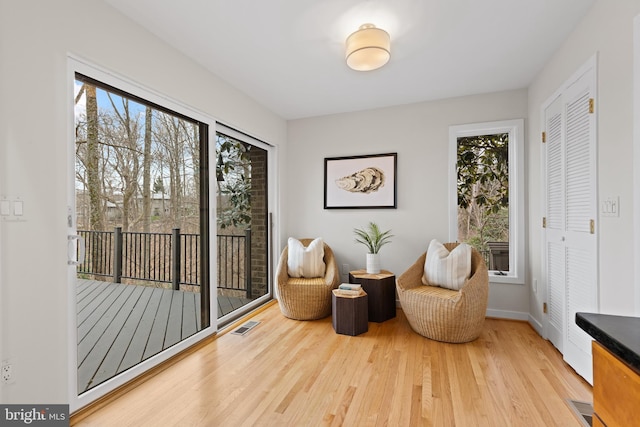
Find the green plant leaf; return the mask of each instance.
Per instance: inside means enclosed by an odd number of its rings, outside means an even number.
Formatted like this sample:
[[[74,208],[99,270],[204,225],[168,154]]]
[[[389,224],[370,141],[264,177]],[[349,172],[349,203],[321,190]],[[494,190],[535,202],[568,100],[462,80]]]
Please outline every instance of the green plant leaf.
[[[357,228],[353,230],[356,236],[355,241],[356,243],[360,243],[367,247],[370,253],[375,254],[379,252],[380,248],[386,244],[391,242],[391,237],[395,237],[390,234],[391,230],[389,230],[382,232],[376,223],[370,222],[367,228]]]

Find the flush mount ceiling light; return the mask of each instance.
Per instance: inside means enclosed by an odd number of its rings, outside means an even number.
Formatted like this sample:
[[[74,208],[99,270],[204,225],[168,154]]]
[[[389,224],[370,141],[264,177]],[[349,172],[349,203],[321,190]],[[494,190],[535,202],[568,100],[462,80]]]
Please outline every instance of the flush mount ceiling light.
[[[390,57],[390,37],[388,33],[381,29],[377,28],[372,24],[368,23],[360,26],[360,28],[346,38],[346,61],[348,66],[353,69],[359,71],[370,71],[381,67],[389,61]]]

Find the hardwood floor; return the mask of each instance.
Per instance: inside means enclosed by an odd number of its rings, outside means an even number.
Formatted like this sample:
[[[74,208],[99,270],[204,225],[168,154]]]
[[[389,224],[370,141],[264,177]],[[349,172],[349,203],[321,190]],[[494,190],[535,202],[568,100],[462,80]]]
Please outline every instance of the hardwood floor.
[[[564,399],[592,402],[592,388],[566,365],[557,351],[525,322],[488,319],[479,340],[465,344],[447,344],[429,340],[413,333],[400,309],[396,318],[382,323],[370,323],[368,332],[355,337],[335,334],[330,317],[317,321],[295,321],[283,317],[276,303],[253,317],[259,324],[243,336],[226,333],[138,386],[113,402],[80,420],[71,420],[77,426],[353,426],[368,425],[411,426],[581,426]]]

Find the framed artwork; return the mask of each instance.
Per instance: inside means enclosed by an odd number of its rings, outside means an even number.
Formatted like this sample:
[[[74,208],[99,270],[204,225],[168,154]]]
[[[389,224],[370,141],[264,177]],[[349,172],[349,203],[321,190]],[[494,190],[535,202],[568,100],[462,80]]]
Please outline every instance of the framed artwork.
[[[381,208],[397,208],[396,180],[397,174],[397,153],[388,153],[369,155],[344,157],[324,158],[324,209]]]

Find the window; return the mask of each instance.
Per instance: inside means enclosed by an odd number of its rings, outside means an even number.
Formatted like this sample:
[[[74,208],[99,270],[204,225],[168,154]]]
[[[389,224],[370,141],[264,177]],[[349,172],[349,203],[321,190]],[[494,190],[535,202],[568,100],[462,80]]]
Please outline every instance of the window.
[[[524,283],[524,164],[523,153],[524,142],[523,119],[450,126],[450,234],[450,241],[468,242],[483,255],[489,269],[491,282]]]

